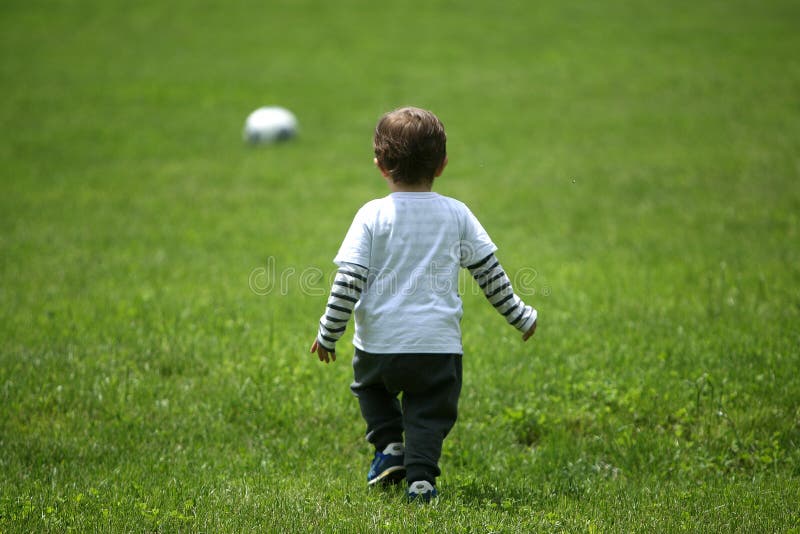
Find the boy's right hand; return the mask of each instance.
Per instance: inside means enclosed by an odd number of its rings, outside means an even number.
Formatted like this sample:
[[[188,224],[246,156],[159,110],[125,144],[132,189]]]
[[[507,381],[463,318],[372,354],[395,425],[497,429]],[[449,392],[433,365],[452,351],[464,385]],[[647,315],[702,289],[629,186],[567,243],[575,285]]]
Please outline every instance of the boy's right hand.
[[[319,344],[316,338],[310,349],[310,353],[317,353],[318,357],[321,362],[328,363],[336,360],[336,356],[335,351],[329,352],[326,348]]]
[[[522,338],[523,342],[527,341],[529,338],[533,336],[537,327],[538,320],[533,323],[533,324],[529,330],[523,334]]]

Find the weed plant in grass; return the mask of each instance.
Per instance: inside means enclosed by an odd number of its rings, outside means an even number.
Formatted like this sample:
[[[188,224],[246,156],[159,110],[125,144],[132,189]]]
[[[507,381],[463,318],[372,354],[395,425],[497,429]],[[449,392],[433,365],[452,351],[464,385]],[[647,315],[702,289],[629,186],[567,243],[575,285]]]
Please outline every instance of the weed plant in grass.
[[[800,249],[798,240],[800,146],[798,5],[791,1],[533,3],[430,2],[393,6],[350,0],[343,3],[220,4],[84,2],[78,5],[6,1],[0,8],[0,162],[0,531],[9,531],[501,531],[797,531],[800,527],[800,377]],[[498,257],[542,319],[534,339],[525,345],[463,277],[465,372],[459,422],[445,444],[439,502],[430,507],[406,506],[400,491],[368,491],[363,481],[370,457],[356,401],[351,397],[348,336],[334,365],[323,366],[307,353],[325,298],[338,242],[360,204],[388,192],[371,164],[371,131],[380,113],[406,103],[436,110],[448,129],[450,166],[434,188],[469,204],[499,245]],[[247,112],[272,103],[295,111],[302,130],[292,143],[255,149],[240,144],[240,130]]]

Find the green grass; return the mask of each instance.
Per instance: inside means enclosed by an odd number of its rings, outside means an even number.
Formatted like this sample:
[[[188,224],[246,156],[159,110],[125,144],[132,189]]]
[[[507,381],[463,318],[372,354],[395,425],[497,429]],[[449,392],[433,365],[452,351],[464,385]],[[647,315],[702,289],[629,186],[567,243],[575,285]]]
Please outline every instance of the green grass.
[[[0,532],[29,531],[504,531],[800,531],[800,239],[800,55],[800,7],[790,0],[715,2],[425,2],[379,7],[373,2],[86,2],[78,6],[63,2],[4,2],[0,8],[0,180]],[[450,164],[435,190],[467,202],[494,238],[503,266],[526,281],[541,318],[536,337],[525,345],[465,279],[465,374],[459,423],[445,443],[437,506],[409,508],[397,492],[368,492],[362,482],[370,456],[356,402],[349,392],[350,334],[341,344],[339,361],[326,367],[307,354],[325,299],[333,256],[357,207],[387,190],[371,164],[371,131],[380,113],[408,103],[439,113],[448,130]],[[262,104],[281,104],[297,112],[303,131],[291,144],[253,149],[239,142],[244,116]],[[272,261],[283,279],[266,296],[252,291],[248,279]]]

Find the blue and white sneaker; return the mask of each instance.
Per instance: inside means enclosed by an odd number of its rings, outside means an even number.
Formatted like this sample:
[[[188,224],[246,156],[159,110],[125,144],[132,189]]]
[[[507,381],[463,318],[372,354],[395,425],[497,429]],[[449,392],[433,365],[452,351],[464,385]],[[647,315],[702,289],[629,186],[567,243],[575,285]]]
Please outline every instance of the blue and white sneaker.
[[[391,443],[382,452],[376,451],[374,458],[367,476],[367,482],[369,486],[385,482],[396,483],[405,478],[404,455],[404,447],[402,443]]]
[[[429,481],[416,481],[409,485],[407,493],[407,499],[409,503],[415,502],[430,503],[432,499],[436,498],[438,494],[436,489]]]

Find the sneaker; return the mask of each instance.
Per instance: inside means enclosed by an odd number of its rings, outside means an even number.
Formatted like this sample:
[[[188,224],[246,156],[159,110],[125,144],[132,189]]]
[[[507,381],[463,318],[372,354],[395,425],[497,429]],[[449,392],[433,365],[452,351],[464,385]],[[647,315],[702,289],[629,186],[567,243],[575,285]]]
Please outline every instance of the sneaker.
[[[407,495],[408,503],[417,502],[430,503],[432,499],[436,498],[438,494],[436,489],[429,481],[417,481],[410,484],[408,488]]]
[[[382,452],[376,451],[374,458],[367,476],[367,481],[369,486],[385,482],[396,483],[405,478],[404,455],[404,448],[402,443],[391,443]]]

